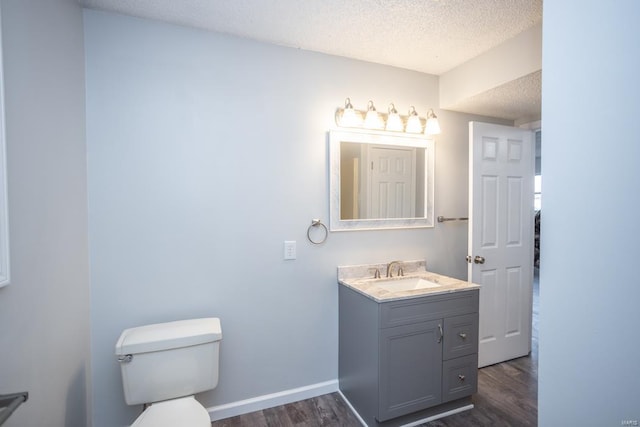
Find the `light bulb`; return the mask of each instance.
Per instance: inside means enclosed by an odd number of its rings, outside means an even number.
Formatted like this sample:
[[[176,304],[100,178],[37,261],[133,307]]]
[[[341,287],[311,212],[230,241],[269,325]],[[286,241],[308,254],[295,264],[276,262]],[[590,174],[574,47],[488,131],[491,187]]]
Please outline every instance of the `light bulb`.
[[[415,107],[411,106],[409,112],[406,128],[406,132],[411,133],[422,133],[422,124],[420,118],[416,112]]]
[[[436,135],[441,133],[441,130],[436,116],[432,109],[431,108],[427,114],[427,120],[425,128],[425,134],[430,135]]]
[[[386,129],[388,131],[394,131],[403,132],[404,126],[402,120],[395,107],[393,103],[389,105],[388,111],[389,113],[387,118]]]
[[[365,117],[364,123],[364,127],[371,129],[384,129],[384,123],[380,115],[376,110],[374,106],[372,101],[369,101],[368,104],[367,113]]]
[[[339,118],[339,125],[343,127],[358,127],[362,126],[362,117],[358,111],[354,110],[349,98],[346,98],[345,102],[345,106]]]

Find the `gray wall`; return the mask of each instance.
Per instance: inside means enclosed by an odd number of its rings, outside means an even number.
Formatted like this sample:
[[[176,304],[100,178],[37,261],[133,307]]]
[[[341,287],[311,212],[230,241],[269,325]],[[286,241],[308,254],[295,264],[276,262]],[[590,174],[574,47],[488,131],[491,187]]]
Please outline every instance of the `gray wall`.
[[[0,393],[28,391],[31,397],[11,417],[6,426],[87,426],[90,361],[89,338],[89,293],[85,127],[84,112],[84,65],[82,11],[73,0],[37,1],[3,0],[1,4],[4,63],[10,235],[11,284],[0,290]]]
[[[638,251],[640,195],[639,141],[640,127],[640,58],[638,54],[640,3],[634,0],[621,0],[607,3],[558,0],[546,0],[544,5],[543,88],[544,160],[542,165],[544,204],[541,241],[539,391],[539,426],[579,425],[584,426],[612,426],[640,420],[640,366],[639,362],[640,290],[638,278]]]
[[[206,407],[337,379],[337,265],[426,258],[433,271],[466,279],[466,225],[448,223],[433,229],[332,233],[325,244],[315,247],[305,239],[312,217],[328,221],[328,165],[327,130],[333,126],[334,111],[348,95],[362,109],[370,98],[383,110],[391,100],[402,110],[414,104],[422,114],[438,104],[438,79],[433,76],[154,22],[93,11],[85,11],[91,279],[92,283],[91,306],[94,420],[96,426],[122,425],[133,420],[138,409],[125,407],[113,345],[124,328],[155,322],[202,316],[220,316],[223,330],[219,388],[200,397]],[[479,118],[441,111],[442,134],[436,142],[436,215],[464,216],[467,212],[467,120]],[[298,241],[298,260],[282,260],[284,239]]]

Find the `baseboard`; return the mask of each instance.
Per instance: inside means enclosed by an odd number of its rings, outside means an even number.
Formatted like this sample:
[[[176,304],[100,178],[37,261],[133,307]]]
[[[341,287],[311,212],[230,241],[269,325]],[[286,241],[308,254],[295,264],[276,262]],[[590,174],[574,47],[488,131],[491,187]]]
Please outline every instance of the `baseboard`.
[[[361,424],[365,427],[367,427],[367,424],[357,411],[355,409],[352,405],[350,401],[345,397],[341,390],[338,390],[338,392],[346,404],[350,409],[351,411]]]
[[[400,427],[415,427],[447,416],[463,412],[474,408],[474,404],[470,404],[465,406],[434,415],[406,424],[405,424]]]
[[[338,379],[306,386],[265,395],[226,404],[214,406],[207,409],[210,415],[212,422],[223,419],[290,403],[338,391]]]
[[[474,404],[469,404],[464,406],[429,416],[409,423],[403,424],[399,427],[415,427],[444,417],[466,411],[474,408]],[[339,389],[338,392],[341,396],[347,405],[355,416],[364,427],[368,427],[367,423],[364,420],[351,404],[349,401]]]

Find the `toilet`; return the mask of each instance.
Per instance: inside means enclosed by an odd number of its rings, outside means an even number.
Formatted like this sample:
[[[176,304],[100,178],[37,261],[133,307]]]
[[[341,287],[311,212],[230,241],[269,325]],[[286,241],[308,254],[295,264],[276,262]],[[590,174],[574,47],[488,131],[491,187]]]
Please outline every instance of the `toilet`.
[[[120,364],[125,401],[129,405],[145,404],[144,410],[130,427],[210,427],[211,423],[208,411],[194,398],[194,394],[214,389],[218,383],[219,346],[222,335],[219,318],[201,318],[148,325],[124,330],[117,341],[115,353]]]

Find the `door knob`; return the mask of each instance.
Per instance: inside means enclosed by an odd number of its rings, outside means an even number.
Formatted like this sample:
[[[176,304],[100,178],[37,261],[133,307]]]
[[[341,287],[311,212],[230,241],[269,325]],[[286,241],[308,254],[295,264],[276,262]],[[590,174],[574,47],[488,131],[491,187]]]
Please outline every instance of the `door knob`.
[[[484,264],[485,260],[485,258],[481,256],[475,256],[474,261],[475,264]]]

